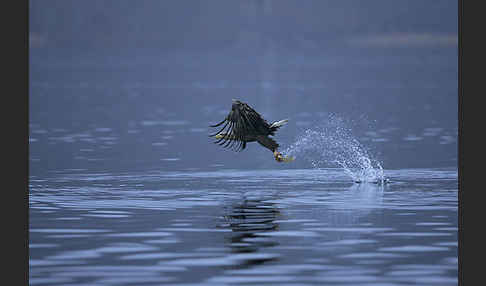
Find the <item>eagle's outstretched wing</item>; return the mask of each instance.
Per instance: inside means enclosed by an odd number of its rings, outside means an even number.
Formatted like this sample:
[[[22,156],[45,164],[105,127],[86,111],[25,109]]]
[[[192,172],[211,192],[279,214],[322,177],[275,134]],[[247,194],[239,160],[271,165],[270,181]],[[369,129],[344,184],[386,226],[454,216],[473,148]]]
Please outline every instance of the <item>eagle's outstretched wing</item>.
[[[217,132],[209,136],[215,136],[219,134],[224,134],[215,143],[227,148],[231,148],[236,151],[240,151],[245,149],[248,138],[255,138],[259,135],[267,135],[271,133],[270,125],[257,112],[245,103],[238,101],[233,101],[232,109],[224,120],[217,124],[209,126],[212,127],[217,127],[223,124],[225,125]]]

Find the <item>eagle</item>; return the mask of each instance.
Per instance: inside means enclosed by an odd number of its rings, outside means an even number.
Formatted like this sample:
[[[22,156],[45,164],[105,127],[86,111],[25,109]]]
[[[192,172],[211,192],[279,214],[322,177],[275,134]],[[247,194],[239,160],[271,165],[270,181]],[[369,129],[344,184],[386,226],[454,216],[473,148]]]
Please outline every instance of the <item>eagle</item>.
[[[273,152],[274,157],[277,162],[288,162],[293,160],[293,158],[284,157],[278,150],[279,144],[273,139],[268,136],[274,136],[276,131],[289,121],[286,119],[274,122],[270,124],[256,111],[246,103],[233,99],[231,110],[224,120],[214,125],[209,126],[214,128],[225,125],[217,132],[209,136],[217,139],[214,143],[218,144],[226,148],[229,148],[235,151],[241,151],[245,149],[248,142],[257,142],[268,149]]]

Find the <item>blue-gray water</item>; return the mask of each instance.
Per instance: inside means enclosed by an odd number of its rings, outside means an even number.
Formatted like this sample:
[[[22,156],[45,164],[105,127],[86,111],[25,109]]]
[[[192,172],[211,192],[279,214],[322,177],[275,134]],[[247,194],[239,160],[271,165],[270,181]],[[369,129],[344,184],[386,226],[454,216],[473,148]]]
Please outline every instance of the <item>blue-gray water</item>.
[[[322,80],[335,66],[325,54],[321,63],[295,59],[302,70],[298,75],[312,78],[317,70],[321,73],[313,79],[291,83],[274,79],[262,83],[259,78],[239,79],[242,68],[251,71],[252,67],[238,61],[220,64],[224,68],[232,68],[234,78],[202,78],[206,64],[177,59],[157,63],[111,62],[80,61],[68,60],[48,63],[36,58],[31,62],[29,160],[29,285],[237,285],[457,285],[457,126],[454,93],[455,64],[447,54],[431,54],[429,59],[447,67],[428,79],[410,72],[412,84],[401,86],[397,77],[384,81],[381,76],[392,76],[397,69],[429,68],[413,58],[389,55],[386,61],[356,56],[343,60],[364,72],[374,68],[378,74],[371,82],[348,82],[348,78],[336,78],[350,93],[338,90],[339,83]],[[243,152],[235,153],[212,143],[207,126],[221,120],[229,110],[231,98],[242,98],[271,121],[289,118],[289,124],[280,129],[276,137],[282,150],[298,156],[294,163],[278,164],[269,151],[252,142]],[[358,158],[369,159],[380,164],[391,183],[385,186],[353,183],[354,179],[341,163],[342,158],[363,164]],[[292,63],[274,69],[286,75]]]
[[[80,171],[66,171],[43,178],[32,177],[30,199],[30,285],[159,285],[163,283],[187,285],[231,285],[252,283],[258,285],[457,285],[457,172],[453,169],[408,169],[387,171],[386,176],[392,181],[384,186],[372,184],[355,184],[339,169],[295,169],[289,170],[178,172],[93,173]]]
[[[187,7],[179,1],[115,1],[29,1],[29,281],[30,285],[398,285],[458,285],[457,74],[457,3],[453,1],[366,1],[286,1],[198,1]],[[233,98],[246,102],[270,121],[290,119],[275,135],[281,151],[297,158],[292,163],[277,163],[271,153],[254,142],[237,154],[212,143],[210,125],[221,121],[228,112]],[[386,178],[389,184],[366,183]]]

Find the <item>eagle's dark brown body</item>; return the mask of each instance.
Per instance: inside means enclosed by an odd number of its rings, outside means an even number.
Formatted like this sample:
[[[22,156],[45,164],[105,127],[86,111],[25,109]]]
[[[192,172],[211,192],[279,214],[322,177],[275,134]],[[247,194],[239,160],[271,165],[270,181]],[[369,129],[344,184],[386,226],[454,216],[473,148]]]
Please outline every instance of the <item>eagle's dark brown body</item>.
[[[217,139],[216,143],[224,147],[231,148],[236,151],[240,151],[246,148],[246,143],[256,141],[273,152],[276,160],[281,162],[283,159],[282,155],[277,151],[279,144],[268,136],[274,136],[279,127],[285,124],[287,120],[278,121],[270,124],[259,114],[247,104],[237,100],[233,100],[232,109],[225,119],[219,123],[211,126],[212,127],[217,127],[224,124],[224,126],[217,132],[211,135]]]

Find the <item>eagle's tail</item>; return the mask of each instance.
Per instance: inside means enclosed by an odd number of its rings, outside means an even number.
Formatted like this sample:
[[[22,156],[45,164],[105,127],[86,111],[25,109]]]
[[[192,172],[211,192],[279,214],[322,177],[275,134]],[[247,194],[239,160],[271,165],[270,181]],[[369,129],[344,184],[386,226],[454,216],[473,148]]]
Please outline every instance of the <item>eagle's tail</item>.
[[[270,127],[271,131],[274,132],[278,130],[278,128],[279,128],[284,125],[288,122],[288,119],[284,119],[284,120],[277,121],[271,124]]]

